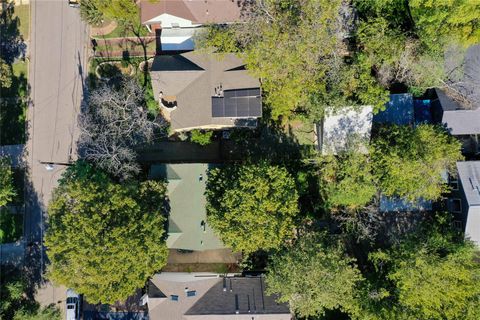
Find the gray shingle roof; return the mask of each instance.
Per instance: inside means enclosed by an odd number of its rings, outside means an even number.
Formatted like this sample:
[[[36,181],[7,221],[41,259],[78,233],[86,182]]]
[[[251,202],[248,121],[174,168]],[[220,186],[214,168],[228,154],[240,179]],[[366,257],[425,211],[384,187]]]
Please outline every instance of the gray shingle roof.
[[[263,277],[234,277],[232,278],[225,278],[221,281],[217,283],[204,294],[202,298],[186,312],[186,315],[204,315],[227,314],[258,314],[290,314],[289,309],[287,304],[280,304],[276,302],[276,296],[269,296],[265,294],[265,283]]]
[[[243,67],[243,61],[233,54],[222,55],[211,53],[188,52],[180,55],[166,56],[157,56],[152,65],[151,73],[152,83],[155,99],[159,99],[159,93],[172,98],[177,101],[177,108],[170,112],[171,129],[176,130],[187,130],[209,126],[230,127],[242,125],[235,118],[219,117],[212,117],[212,97],[216,95],[218,89],[221,85],[222,90],[248,89],[259,88],[259,80],[249,75]]]

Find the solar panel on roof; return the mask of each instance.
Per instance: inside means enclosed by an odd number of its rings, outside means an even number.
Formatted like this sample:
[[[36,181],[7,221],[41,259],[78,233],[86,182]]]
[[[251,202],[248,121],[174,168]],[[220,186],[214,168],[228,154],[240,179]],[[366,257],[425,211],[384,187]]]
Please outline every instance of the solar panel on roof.
[[[224,90],[224,97],[212,97],[212,117],[234,117],[238,118],[247,117],[262,117],[262,108],[260,90],[259,88],[254,88],[252,89]]]
[[[237,100],[237,117],[246,117],[250,116],[249,107],[249,98],[240,98],[235,100]]]
[[[212,97],[212,117],[224,117],[224,99],[220,97]]]
[[[236,117],[237,115],[237,102],[235,98],[226,98],[224,99],[225,111],[225,117]]]

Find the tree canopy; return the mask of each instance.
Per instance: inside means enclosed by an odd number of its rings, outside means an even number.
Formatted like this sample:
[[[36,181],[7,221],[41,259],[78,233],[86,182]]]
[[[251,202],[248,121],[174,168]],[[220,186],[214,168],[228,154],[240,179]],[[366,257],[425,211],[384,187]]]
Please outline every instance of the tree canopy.
[[[12,71],[10,65],[8,65],[1,57],[0,59],[0,87],[6,88],[10,88],[10,87],[12,83]]]
[[[13,173],[10,159],[6,157],[0,157],[0,207],[4,206],[11,201],[16,194],[15,189],[13,183]]]
[[[344,248],[340,242],[324,234],[319,235],[308,234],[302,236],[291,246],[273,256],[266,278],[267,292],[279,294],[279,302],[289,302],[291,309],[300,316],[305,317],[323,316],[327,310],[341,309],[343,312],[355,314],[359,311],[356,300],[357,287],[363,280],[362,276],[353,259],[347,256]]]
[[[91,161],[100,168],[121,180],[125,180],[134,176],[139,173],[140,169],[136,160],[137,156],[136,148],[151,142],[157,133],[161,133],[166,125],[162,118],[155,119],[149,116],[145,103],[144,91],[134,79],[123,79],[119,87],[104,84],[92,91],[88,100],[88,111],[81,115],[79,123],[81,134],[78,144],[80,152],[85,159]]]
[[[477,284],[480,276],[480,264],[478,264],[478,251],[471,242],[455,239],[458,237],[447,230],[429,226],[412,235],[390,249],[376,251],[369,256],[377,271],[377,275],[384,277],[384,296],[380,299],[380,305],[396,307],[390,309],[395,309],[404,314],[406,318],[431,319],[478,319],[480,312],[478,301],[480,297],[480,289]],[[374,308],[379,319],[389,319],[378,306]]]
[[[279,248],[285,240],[293,236],[294,228],[293,220],[298,212],[298,195],[293,177],[282,167],[262,163],[258,165],[240,165],[217,168],[209,172],[206,195],[207,199],[207,219],[211,226],[218,234],[224,243],[236,251],[242,251],[248,254],[261,249],[266,250]]]
[[[82,0],[80,3],[80,13],[83,20],[92,25],[99,25],[106,19],[110,19],[115,21],[118,23],[134,26],[138,25],[140,23],[139,18],[139,8],[133,0],[113,0],[109,1],[105,0]]]
[[[60,181],[59,187],[54,191],[52,200],[48,207],[48,226],[45,242],[50,263],[48,277],[56,283],[73,289],[80,294],[84,294],[90,303],[112,303],[123,301],[138,289],[143,287],[148,278],[166,264],[168,252],[165,242],[164,227],[166,210],[165,203],[166,186],[162,183],[154,181],[118,184],[111,181],[106,174],[83,162],[78,162],[73,166],[68,168]]]
[[[320,184],[323,190],[324,195],[323,197],[327,204],[332,207],[343,206],[351,208],[356,208],[364,206],[371,201],[377,190],[372,172],[372,166],[371,161],[368,156],[354,151],[349,151],[336,156],[329,156],[323,159],[319,165],[320,169]]]
[[[436,200],[449,189],[445,182],[442,173],[446,172],[454,173],[456,161],[462,160],[461,149],[461,143],[440,127],[423,124],[413,128],[406,126],[390,126],[380,128],[372,147],[373,167],[374,174],[377,180],[382,193],[388,196],[398,196],[413,201],[422,198],[426,200]]]

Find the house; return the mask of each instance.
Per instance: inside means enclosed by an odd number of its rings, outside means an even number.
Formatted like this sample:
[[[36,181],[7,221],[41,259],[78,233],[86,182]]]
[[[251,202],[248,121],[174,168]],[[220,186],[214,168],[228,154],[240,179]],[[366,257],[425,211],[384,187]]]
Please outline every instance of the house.
[[[447,203],[448,210],[454,215],[456,226],[465,231],[465,237],[470,239],[478,246],[480,246],[480,161],[463,161],[461,162],[457,162],[457,168],[458,176],[450,178],[450,185],[452,188],[452,192]]]
[[[258,118],[262,117],[262,100],[259,80],[249,75],[242,60],[233,54],[225,54],[188,52],[183,54],[155,56],[150,73],[155,97],[165,118],[169,121],[172,131],[177,132],[195,129],[221,129],[237,127],[256,127]]]
[[[404,93],[400,94],[391,94],[389,102],[385,105],[385,109],[377,113],[373,116],[373,122],[379,124],[409,125],[413,125],[415,120],[414,114],[414,103],[413,96],[408,93]]]
[[[192,163],[194,164],[166,164],[152,165],[149,175],[149,179],[163,179],[168,181],[167,193],[168,197],[170,211],[168,221],[168,237],[166,242],[168,249],[178,249],[198,251],[212,250],[225,248],[224,244],[214,233],[207,222],[206,215],[206,199],[204,194],[206,186],[207,174],[212,165],[206,164]]]
[[[373,115],[371,106],[361,106],[357,108],[349,107],[327,115],[323,120],[316,124],[314,128],[317,148],[323,154],[337,154],[348,149],[354,144],[360,143],[359,151],[363,153],[367,153],[372,125],[372,119]]]
[[[148,292],[142,297],[142,302],[148,306],[150,320],[243,320],[291,320],[292,318],[288,305],[276,302],[277,296],[265,294],[265,282],[263,277],[221,277],[217,274],[199,273],[172,273],[168,272],[155,275],[148,283]]]
[[[469,47],[465,59],[462,85],[458,90],[467,95],[471,99],[470,103],[456,101],[450,96],[448,91],[440,89],[435,89],[436,98],[432,103],[432,114],[434,122],[444,125],[452,135],[457,137],[462,142],[464,153],[469,154],[476,155],[480,154],[480,45]]]
[[[150,32],[160,33],[161,47],[163,51],[176,50],[174,51],[194,50],[194,45],[193,38],[197,32],[201,30],[201,27],[207,24],[226,24],[235,22],[240,20],[244,1],[234,0],[164,0],[157,1],[144,0],[140,1],[141,22]]]

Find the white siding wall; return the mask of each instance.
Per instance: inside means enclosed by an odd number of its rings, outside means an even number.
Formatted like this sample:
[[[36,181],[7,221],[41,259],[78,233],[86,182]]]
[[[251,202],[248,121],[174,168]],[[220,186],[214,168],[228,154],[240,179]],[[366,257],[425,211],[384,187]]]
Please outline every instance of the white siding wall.
[[[181,28],[185,28],[201,26],[198,24],[193,24],[192,21],[175,16],[168,14],[164,14],[160,15],[145,22],[145,24],[148,24],[161,23],[163,29],[164,28],[170,28],[172,27],[172,23],[177,25]]]

